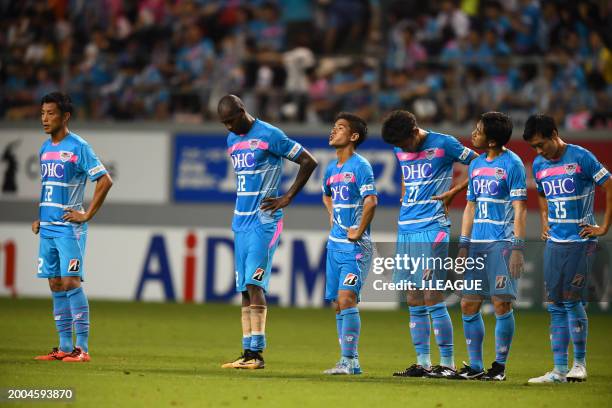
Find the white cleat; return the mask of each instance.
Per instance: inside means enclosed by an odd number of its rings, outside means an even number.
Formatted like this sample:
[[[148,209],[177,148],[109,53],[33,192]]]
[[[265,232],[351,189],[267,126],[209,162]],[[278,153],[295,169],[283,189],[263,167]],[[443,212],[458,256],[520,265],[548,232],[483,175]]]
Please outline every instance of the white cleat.
[[[558,372],[553,370],[539,377],[532,378],[528,380],[528,384],[541,384],[562,383],[566,383],[567,381],[566,376]]]
[[[357,359],[349,359],[343,357],[336,365],[336,366],[330,369],[325,370],[323,374],[332,375],[358,375],[362,372]]]
[[[570,370],[566,376],[567,381],[570,382],[583,382],[587,380],[587,371],[585,365],[575,363],[571,370]]]

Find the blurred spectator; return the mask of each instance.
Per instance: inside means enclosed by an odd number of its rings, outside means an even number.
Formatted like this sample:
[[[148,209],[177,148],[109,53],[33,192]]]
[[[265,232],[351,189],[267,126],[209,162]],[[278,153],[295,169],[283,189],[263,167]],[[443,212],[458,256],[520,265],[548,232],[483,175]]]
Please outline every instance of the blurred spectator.
[[[0,82],[0,116],[11,121],[38,117],[38,98],[56,87],[71,93],[76,106],[75,116],[84,119],[118,119],[167,120],[201,122],[213,118],[218,98],[228,92],[240,94],[251,110],[264,119],[309,122],[330,121],[338,110],[352,110],[371,120],[379,120],[389,109],[406,108],[416,112],[420,120],[463,124],[476,118],[484,110],[510,110],[518,120],[534,110],[550,112],[559,122],[573,128],[610,126],[612,85],[611,14],[605,2],[541,0],[442,0],[427,3],[414,0],[180,0],[39,1],[0,2]]]

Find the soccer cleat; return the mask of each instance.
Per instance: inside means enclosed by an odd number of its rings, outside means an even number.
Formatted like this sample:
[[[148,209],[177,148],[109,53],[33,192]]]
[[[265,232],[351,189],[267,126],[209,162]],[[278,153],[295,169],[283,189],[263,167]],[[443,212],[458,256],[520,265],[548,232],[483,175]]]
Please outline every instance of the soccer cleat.
[[[528,380],[528,384],[539,384],[562,383],[567,383],[566,375],[565,375],[553,370],[553,371],[548,372],[543,375],[539,377],[535,377]]]
[[[355,358],[351,359],[350,358],[342,357],[340,361],[333,368],[325,370],[323,374],[332,375],[358,375],[362,373],[361,369],[359,365],[359,361]]]
[[[70,355],[71,353],[61,351],[56,347],[54,348],[53,348],[51,352],[45,355],[36,356],[34,360],[45,361],[53,361],[62,360],[66,357]]]
[[[475,369],[470,366],[465,362],[463,362],[464,366],[461,370],[457,371],[455,375],[447,377],[445,377],[449,379],[460,380],[473,380],[478,379],[485,374],[484,370],[480,369],[481,370]]]
[[[90,357],[88,353],[83,351],[80,347],[75,347],[75,349],[68,355],[62,359],[62,361],[67,362],[88,362],[90,361]]]
[[[249,350],[245,352],[243,363],[237,368],[252,369],[263,369],[265,366],[264,360],[260,352],[259,352]]]
[[[434,378],[448,378],[453,376],[457,374],[456,370],[452,368],[444,366],[438,365],[437,365],[433,367],[432,368],[430,372],[426,374],[427,377]]]
[[[586,366],[582,364],[580,364],[574,363],[574,365],[571,370],[567,373],[566,378],[567,382],[582,382],[587,380],[587,375]]]
[[[485,381],[506,381],[505,370],[505,365],[494,361],[491,368],[487,370],[487,372],[479,379]]]
[[[420,365],[414,364],[402,371],[394,372],[392,376],[405,377],[427,377],[431,371],[427,369]]]
[[[225,368],[242,368],[243,363],[244,365],[244,360],[245,356],[249,350],[245,350],[237,359],[231,362],[225,363],[220,367]]]

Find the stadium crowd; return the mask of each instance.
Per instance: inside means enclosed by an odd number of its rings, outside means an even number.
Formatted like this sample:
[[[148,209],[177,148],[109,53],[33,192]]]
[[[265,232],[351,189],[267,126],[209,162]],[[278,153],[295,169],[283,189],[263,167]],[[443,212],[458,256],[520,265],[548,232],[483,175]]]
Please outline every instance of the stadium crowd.
[[[612,4],[606,1],[494,0],[284,0],[280,1],[243,0],[0,0],[0,79],[3,91],[0,95],[0,117],[9,120],[38,118],[40,97],[59,88],[72,95],[78,119],[167,120],[197,123],[213,119],[219,97],[229,92],[241,95],[252,111],[268,121],[329,122],[338,110],[352,111],[374,122],[393,109],[405,108],[415,112],[421,122],[467,123],[486,110],[503,110],[519,120],[537,111],[551,113],[566,129],[612,128]]]

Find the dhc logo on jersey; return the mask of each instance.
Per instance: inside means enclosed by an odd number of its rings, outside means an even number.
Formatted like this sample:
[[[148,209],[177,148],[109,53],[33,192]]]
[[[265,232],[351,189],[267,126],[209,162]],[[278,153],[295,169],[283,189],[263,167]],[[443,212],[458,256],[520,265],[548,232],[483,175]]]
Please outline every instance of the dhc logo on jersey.
[[[254,167],[255,163],[255,152],[247,152],[245,153],[241,153],[231,154],[231,158],[234,169],[241,168],[247,168]]]
[[[575,184],[573,178],[569,177],[565,177],[567,178],[562,178],[550,180],[542,181],[542,185],[544,192],[546,196],[552,196],[560,194],[570,194],[575,192],[576,190]]]
[[[62,178],[64,175],[64,164],[60,163],[48,162],[50,163],[41,163],[41,178],[49,177]]]
[[[499,186],[499,182],[498,180],[479,178],[475,178],[473,181],[473,185],[474,193],[479,195],[484,194],[494,196],[498,194],[500,190]]]
[[[339,185],[335,186],[331,187],[332,196],[332,200],[336,201],[337,200],[349,200],[350,196],[349,195],[349,187],[345,185]]]
[[[427,178],[431,178],[433,174],[432,167],[431,163],[417,163],[419,164],[402,165],[401,167],[404,180],[422,179]]]

